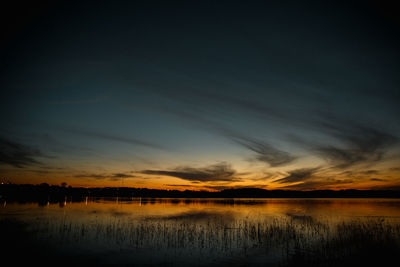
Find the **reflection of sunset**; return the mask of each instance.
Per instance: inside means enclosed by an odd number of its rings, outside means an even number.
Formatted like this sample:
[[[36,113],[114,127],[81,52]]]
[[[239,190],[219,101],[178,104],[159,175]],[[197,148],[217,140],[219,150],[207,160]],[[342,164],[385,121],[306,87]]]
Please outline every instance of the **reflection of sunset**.
[[[105,264],[149,266],[388,266],[400,256],[400,107],[399,102],[400,22],[395,6],[387,1],[233,1],[95,1],[77,1],[9,1],[1,15],[0,56],[0,228],[2,260],[13,265],[53,265],[88,266]]]
[[[217,266],[225,265],[225,261],[244,261],[249,266],[263,261],[280,265],[293,257],[286,252],[301,248],[302,255],[314,257],[310,260],[315,264],[317,255],[334,262],[337,256],[352,262],[359,252],[364,257],[394,259],[391,249],[396,248],[393,240],[398,240],[399,234],[400,212],[398,199],[233,199],[213,199],[117,198],[89,198],[82,202],[72,202],[66,201],[47,205],[7,203],[0,208],[0,216],[30,225],[25,234],[31,242],[37,239],[50,245],[45,251],[55,253],[66,252],[72,261],[80,261],[93,254],[104,263],[129,263],[158,266],[170,261],[182,266],[199,262],[209,265],[218,262]],[[382,247],[383,251],[375,249],[371,256],[365,253],[371,245]],[[85,257],[74,255],[73,251],[86,252]],[[30,251],[35,251],[36,255],[43,255],[33,247]]]

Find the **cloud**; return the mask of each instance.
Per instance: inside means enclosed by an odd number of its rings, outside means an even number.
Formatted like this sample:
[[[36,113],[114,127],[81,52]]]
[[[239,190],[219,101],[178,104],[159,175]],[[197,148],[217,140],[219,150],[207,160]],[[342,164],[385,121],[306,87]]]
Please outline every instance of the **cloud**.
[[[113,177],[118,178],[132,178],[137,176],[135,176],[130,174],[120,173],[115,173],[114,172]]]
[[[294,113],[289,110],[280,108],[272,103],[267,104],[240,98],[229,95],[221,95],[213,93],[199,93],[203,97],[220,104],[226,104],[238,107],[244,110],[261,116],[268,121],[278,121],[283,123],[297,126],[308,132],[313,132],[313,135],[324,136],[324,142],[320,144],[316,143],[315,139],[303,143],[309,150],[321,157],[335,167],[344,169],[355,165],[367,163],[372,164],[383,160],[387,152],[392,146],[398,142],[398,138],[392,134],[385,131],[383,127],[374,126],[373,124],[354,119],[352,120],[320,110],[319,112],[313,112],[312,116],[301,118],[302,113]],[[297,157],[287,152],[274,147],[267,142],[261,141],[241,134],[230,129],[219,126],[214,122],[210,122],[201,118],[196,118],[200,123],[205,124],[239,144],[249,149],[257,154],[256,159],[260,161],[268,163],[271,167],[282,166],[293,162]]]
[[[249,180],[256,181],[274,180],[272,179],[282,176],[282,173],[280,171],[272,172],[266,172],[264,171],[261,176],[251,177],[246,178]]]
[[[202,127],[209,131],[213,132],[220,135],[249,150],[256,153],[255,159],[268,164],[272,167],[283,166],[291,163],[298,158],[298,157],[291,154],[285,151],[276,148],[267,142],[245,135],[227,126],[204,117],[197,115],[192,112],[188,112],[180,110],[165,109],[165,111],[173,114],[189,121],[192,123],[197,122],[198,126]]]
[[[39,150],[26,145],[11,141],[0,137],[0,164],[10,165],[17,168],[23,168],[27,166],[41,164],[36,158],[45,156]]]
[[[223,105],[227,105],[232,107],[236,110],[238,108],[243,110],[243,111],[252,113],[263,118],[263,119],[267,118],[269,120],[277,120],[288,119],[288,111],[271,105],[271,103],[267,104],[259,102],[233,96],[232,94],[227,94],[223,95],[212,92],[197,92],[197,95],[204,98],[208,102],[213,101],[219,106]]]
[[[164,186],[175,187],[197,187],[189,184],[188,184],[164,184]]]
[[[285,177],[274,181],[274,182],[279,183],[289,183],[302,182],[309,179],[313,177],[313,174],[320,168],[301,168],[303,169],[298,169],[290,171],[289,170],[289,175]]]
[[[246,189],[253,188],[264,189],[268,186],[264,184],[251,184],[253,185],[248,186],[250,185],[243,186],[245,185],[238,185],[234,186],[230,185],[210,185],[202,186],[205,188],[219,191],[233,189]]]
[[[102,179],[106,179],[110,177],[111,176],[100,174],[77,174],[79,175],[74,175],[75,178],[87,178],[100,179],[98,180]]]
[[[354,180],[350,179],[326,179],[322,180],[314,180],[306,181],[302,183],[295,184],[282,187],[282,189],[303,190],[314,190],[329,189],[336,188],[340,185],[350,184],[354,183]]]
[[[256,140],[248,137],[244,138],[245,137],[231,137],[235,142],[252,151],[256,153],[256,160],[267,163],[272,167],[274,167],[286,165],[294,161],[294,160],[298,158],[285,151],[280,150],[272,146],[265,142]]]
[[[370,181],[388,181],[386,179],[376,178],[371,178]]]
[[[59,105],[64,104],[87,104],[103,102],[107,100],[108,100],[109,97],[104,95],[97,95],[92,97],[84,99],[79,98],[73,99],[58,100],[54,100],[49,102],[51,104]]]
[[[164,184],[165,186],[176,187],[198,188],[203,189],[205,189],[203,188],[219,191],[230,189],[240,189],[257,188],[261,189],[260,188],[264,189],[268,186],[264,184],[252,184],[251,186],[245,185],[247,186],[241,185],[201,185],[181,184]]]
[[[323,147],[319,149],[327,158],[342,168],[365,162],[373,163],[382,160],[387,149],[398,141],[396,137],[391,134],[387,133],[380,129],[376,129],[370,126],[361,125],[358,123],[345,120],[331,119],[324,123],[325,130],[346,146],[345,148],[333,147]]]
[[[178,167],[172,170],[143,170],[139,173],[150,175],[161,175],[174,177],[193,182],[205,182],[228,181],[232,182],[235,181],[239,181],[240,179],[233,176],[237,173],[228,163],[222,162],[206,167],[202,168],[184,167]]]
[[[381,172],[377,170],[365,170],[367,171],[362,171],[359,173],[367,175],[375,174],[379,174]]]
[[[290,135],[293,128],[297,128],[296,134],[314,138],[304,141],[298,141],[296,145],[301,145],[313,154],[323,159],[332,167],[342,169],[364,164],[373,164],[384,160],[389,149],[398,142],[398,138],[392,134],[383,127],[379,127],[363,117],[355,117],[356,113],[342,118],[338,110],[325,111],[320,108],[325,107],[331,102],[322,95],[315,93],[311,91],[301,96],[311,104],[314,100],[316,105],[311,105],[312,111],[308,105],[294,102],[295,106],[281,105],[271,101],[262,102],[249,96],[239,97],[234,94],[226,94],[209,92],[202,90],[191,90],[181,96],[178,92],[172,97],[185,105],[190,102],[190,108],[172,111],[170,110],[177,109],[171,107],[169,111],[178,116],[213,132],[224,136],[255,153],[255,159],[268,164],[272,167],[284,166],[293,162],[298,158],[289,151],[285,152],[268,140],[258,140],[224,125],[224,121],[237,121],[238,109],[241,115],[248,116],[247,119],[261,119],[264,126],[274,122],[274,127],[280,127],[282,131],[287,131],[286,139],[280,141],[287,141],[287,135]],[[200,100],[206,100],[207,105],[199,105]],[[224,112],[217,112],[222,108]]]
[[[99,180],[108,179],[108,180],[117,181],[121,180],[123,178],[135,178],[136,176],[134,175],[122,173],[107,174],[89,173],[85,173],[83,174],[78,174],[73,177],[78,178],[87,178]]]
[[[114,135],[87,130],[81,129],[63,128],[63,130],[70,133],[82,135],[94,138],[123,143],[137,146],[141,146],[162,150],[167,150],[164,146],[151,142],[146,141],[134,138]]]
[[[398,138],[391,134],[384,131],[384,130],[375,128],[371,125],[362,125],[361,123],[340,118],[330,115],[322,115],[320,119],[314,122],[313,128],[321,134],[325,135],[328,139],[324,141],[324,144],[319,144],[315,141],[304,140],[292,136],[292,140],[302,145],[325,160],[336,168],[343,169],[361,164],[373,164],[383,160],[386,153],[390,148],[398,142]]]
[[[286,165],[291,163],[298,158],[298,157],[291,154],[285,151],[278,149],[266,142],[249,136],[244,135],[231,129],[219,127],[219,131],[226,137],[238,144],[256,153],[255,159],[261,162],[267,163],[272,167],[276,167]]]

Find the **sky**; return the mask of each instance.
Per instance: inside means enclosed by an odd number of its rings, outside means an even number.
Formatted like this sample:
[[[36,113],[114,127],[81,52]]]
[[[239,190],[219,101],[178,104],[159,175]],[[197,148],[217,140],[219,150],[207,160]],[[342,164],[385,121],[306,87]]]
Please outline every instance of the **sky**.
[[[40,1],[36,3],[17,3],[3,10],[0,61],[0,182],[62,184],[87,187],[120,186],[186,190],[219,190],[229,188],[254,187],[269,189],[309,190],[318,189],[400,189],[400,63],[400,22],[395,7],[384,1],[256,1]]]

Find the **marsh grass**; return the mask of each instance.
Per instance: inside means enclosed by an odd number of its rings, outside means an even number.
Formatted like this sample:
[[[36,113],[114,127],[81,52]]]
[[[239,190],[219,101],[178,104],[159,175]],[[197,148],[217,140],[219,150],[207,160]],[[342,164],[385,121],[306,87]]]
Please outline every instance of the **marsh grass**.
[[[78,223],[66,216],[60,220],[37,221],[37,223],[29,223],[29,231],[25,228],[25,235],[29,232],[30,240],[36,240],[42,244],[46,243],[57,249],[66,251],[79,250],[90,251],[100,256],[107,251],[117,252],[114,257],[118,257],[118,251],[129,251],[128,257],[121,262],[147,262],[151,258],[155,265],[168,263],[173,266],[184,265],[191,261],[197,265],[247,265],[262,266],[266,261],[275,266],[334,266],[381,264],[395,258],[399,252],[400,225],[379,217],[359,218],[346,221],[317,220],[310,216],[288,214],[283,217],[269,217],[257,220],[249,220],[245,218],[236,219],[228,214],[187,213],[166,217],[149,217],[138,220],[127,216],[111,216],[104,220],[99,218],[87,223]],[[3,230],[13,224],[2,221]],[[13,227],[14,235],[22,238],[17,228]]]
[[[181,200],[182,205],[163,203],[157,205],[135,206],[101,203],[92,206],[81,204],[60,207],[50,205],[45,207],[21,206],[5,208],[0,219],[1,250],[3,259],[13,259],[18,263],[27,263],[88,264],[106,263],[131,264],[141,266],[369,266],[389,266],[400,252],[400,222],[397,216],[397,206],[391,207],[396,210],[386,216],[376,217],[361,215],[336,215],[340,213],[316,213],[314,202],[298,203],[288,206],[280,206],[279,212],[266,212],[264,210],[275,206],[238,205],[209,205],[209,203],[192,203],[188,206]],[[326,209],[330,202],[320,208]]]

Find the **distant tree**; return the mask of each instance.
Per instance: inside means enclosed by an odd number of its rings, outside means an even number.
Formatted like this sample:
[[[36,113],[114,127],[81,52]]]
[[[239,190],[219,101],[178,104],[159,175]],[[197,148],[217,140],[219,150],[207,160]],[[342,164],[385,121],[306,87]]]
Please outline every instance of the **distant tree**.
[[[61,187],[65,188],[67,185],[67,183],[66,182],[62,182],[61,185]]]

